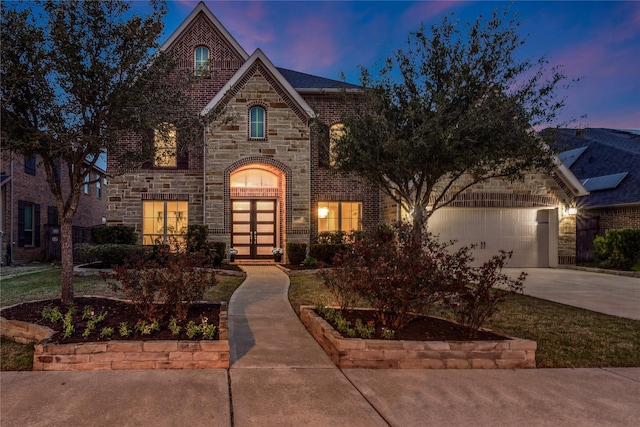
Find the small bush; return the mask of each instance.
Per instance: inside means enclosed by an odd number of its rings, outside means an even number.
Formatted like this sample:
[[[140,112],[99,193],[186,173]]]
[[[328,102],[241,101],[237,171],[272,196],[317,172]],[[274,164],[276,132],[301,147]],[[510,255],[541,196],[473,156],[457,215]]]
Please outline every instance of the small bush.
[[[610,229],[605,232],[605,236],[597,236],[594,240],[594,254],[601,262],[603,267],[626,270],[630,270],[634,265],[640,261],[640,230],[632,229]]]
[[[224,242],[212,242],[213,246],[215,250],[215,255],[213,260],[213,264],[216,266],[221,264],[226,255],[226,243]]]
[[[290,264],[298,265],[304,262],[306,257],[307,247],[307,243],[298,243],[289,242],[287,245],[287,254],[288,260]]]
[[[327,243],[329,244],[320,243],[310,245],[309,256],[312,257],[325,264],[332,264],[334,260],[336,254],[345,249],[347,245],[342,243],[337,244]]]
[[[149,321],[161,320],[173,316],[179,321],[183,320],[192,304],[202,299],[204,292],[217,283],[213,271],[201,268],[204,256],[201,252],[193,253],[184,252],[176,254],[160,254],[160,258],[166,261],[149,261],[142,258],[137,258],[120,266],[114,266],[114,274],[103,274],[103,278],[108,282],[114,291],[123,293],[133,304],[139,314]]]
[[[86,262],[101,261],[105,266],[122,265],[129,259],[137,257],[143,257],[145,253],[145,247],[138,245],[112,244],[89,245],[85,244],[76,245],[75,250],[81,256],[78,258]]]
[[[138,237],[134,227],[126,226],[99,226],[91,229],[91,233],[92,239],[95,244],[112,244],[135,245],[137,242]]]
[[[203,247],[207,241],[208,233],[209,233],[208,226],[204,225],[189,225],[187,233],[186,232],[187,251],[192,252],[200,251]]]

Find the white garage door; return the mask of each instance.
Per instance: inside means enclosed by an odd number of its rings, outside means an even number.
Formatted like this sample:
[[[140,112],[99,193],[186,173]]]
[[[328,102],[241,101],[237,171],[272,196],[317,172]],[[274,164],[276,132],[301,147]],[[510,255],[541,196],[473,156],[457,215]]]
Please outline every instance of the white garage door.
[[[477,244],[476,248],[473,252],[477,265],[489,259],[500,250],[513,251],[513,256],[507,263],[507,267],[549,267],[549,214],[550,210],[528,209],[482,209],[460,208],[442,208],[433,213],[428,223],[428,229],[431,233],[438,234],[441,241],[450,240],[457,240],[455,248],[464,245]]]

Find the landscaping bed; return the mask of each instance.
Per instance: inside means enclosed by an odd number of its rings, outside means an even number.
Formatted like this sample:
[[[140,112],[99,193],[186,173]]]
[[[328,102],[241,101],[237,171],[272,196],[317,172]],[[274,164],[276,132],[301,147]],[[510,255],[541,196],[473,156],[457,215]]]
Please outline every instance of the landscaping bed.
[[[229,353],[226,305],[214,303],[196,303],[190,307],[186,318],[179,322],[172,332],[167,321],[158,324],[158,330],[149,327],[149,322],[140,322],[140,316],[129,302],[107,298],[75,298],[76,314],[72,316],[73,333],[65,338],[63,322],[53,322],[43,319],[43,312],[59,306],[59,299],[19,304],[2,309],[0,321],[2,335],[20,342],[36,341],[33,370],[147,369],[184,369],[227,368],[229,364]],[[91,331],[87,332],[87,323],[103,313],[104,317]],[[205,325],[209,327],[210,334],[205,338],[203,331]],[[122,335],[123,322],[127,325],[128,335]],[[105,327],[113,330],[109,336],[104,333]],[[68,309],[60,307],[60,313],[66,313]]]
[[[401,335],[392,340],[353,338],[345,338],[317,313],[313,306],[301,306],[300,311],[300,318],[312,335],[339,368],[417,369],[486,368],[493,369],[536,368],[535,355],[537,345],[535,341],[500,336],[489,331],[482,331],[476,340],[464,339],[464,329],[446,320],[423,317],[418,319]],[[365,313],[359,313],[358,318],[365,317]]]

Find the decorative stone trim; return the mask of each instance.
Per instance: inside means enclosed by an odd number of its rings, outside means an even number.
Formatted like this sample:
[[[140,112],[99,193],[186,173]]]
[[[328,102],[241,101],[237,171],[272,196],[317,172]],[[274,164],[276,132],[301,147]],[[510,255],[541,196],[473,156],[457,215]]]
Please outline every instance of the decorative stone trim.
[[[316,313],[312,306],[302,306],[300,310],[301,320],[315,339],[323,348],[338,368],[411,369],[495,369],[536,368],[535,354],[537,342],[518,338],[490,341],[422,341],[374,340],[351,338],[344,338]]]
[[[230,361],[227,308],[223,302],[220,310],[219,327],[219,340],[182,341],[178,340],[132,341],[112,341],[66,344],[56,344],[47,342],[55,332],[50,328],[20,321],[10,320],[0,317],[0,334],[21,343],[36,342],[33,365],[33,371],[104,370],[158,369],[204,369],[229,368]]]

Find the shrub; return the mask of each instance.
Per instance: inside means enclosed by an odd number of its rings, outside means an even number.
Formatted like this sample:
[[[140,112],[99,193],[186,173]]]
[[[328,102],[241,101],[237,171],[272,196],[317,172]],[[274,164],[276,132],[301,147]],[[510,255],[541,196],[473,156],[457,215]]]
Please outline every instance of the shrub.
[[[186,232],[187,251],[192,252],[200,251],[203,247],[207,241],[208,233],[209,233],[208,226],[204,225],[189,225],[187,233]]]
[[[601,262],[603,267],[628,270],[640,261],[640,230],[632,229],[610,229],[605,232],[605,236],[597,236],[594,240],[594,254]]]
[[[136,245],[138,237],[134,227],[126,226],[100,226],[91,228],[91,233],[92,239],[95,244],[113,244]]]
[[[361,233],[345,250],[336,256],[338,266],[323,275],[323,281],[343,309],[351,308],[361,299],[366,299],[374,309],[376,322],[389,337],[405,327],[417,314],[428,312],[433,305],[443,302],[451,306],[462,324],[468,327],[470,337],[474,336],[484,321],[493,314],[496,304],[503,300],[503,294],[493,287],[500,285],[513,292],[521,290],[524,274],[514,281],[499,272],[509,254],[502,252],[479,268],[471,268],[471,247],[462,247],[455,251],[451,250],[452,242],[441,243],[433,236],[427,233],[416,236],[408,224],[399,224],[395,227],[382,225]]]
[[[478,268],[471,268],[467,270],[469,284],[456,292],[449,300],[447,305],[452,309],[458,322],[466,327],[469,339],[475,338],[483,323],[493,315],[498,304],[504,302],[507,294],[506,290],[513,293],[523,293],[523,283],[527,274],[522,272],[518,278],[513,280],[501,272],[507,258],[511,258],[512,252],[500,251],[499,255],[493,257]]]
[[[309,256],[314,258],[323,263],[328,264],[332,264],[336,255],[341,251],[345,249],[347,245],[342,243],[337,244],[329,243],[318,243],[310,245]]]
[[[307,247],[307,243],[297,243],[289,242],[286,247],[287,249],[287,254],[288,260],[290,264],[298,265],[302,263],[306,257]]]
[[[138,245],[112,244],[90,245],[83,244],[81,245],[76,245],[75,251],[80,255],[80,259],[87,262],[99,260],[106,266],[122,265],[129,259],[145,256],[145,247]]]
[[[217,283],[213,271],[201,268],[204,256],[201,252],[193,253],[184,253],[160,255],[165,261],[151,261],[137,258],[120,266],[114,267],[114,274],[102,274],[114,291],[123,293],[133,304],[139,314],[149,321],[160,320],[174,316],[179,322],[184,319],[191,305],[202,298],[205,291]]]
[[[213,246],[215,251],[215,256],[213,262],[214,265],[220,265],[226,254],[226,243],[224,242],[213,242]]]

